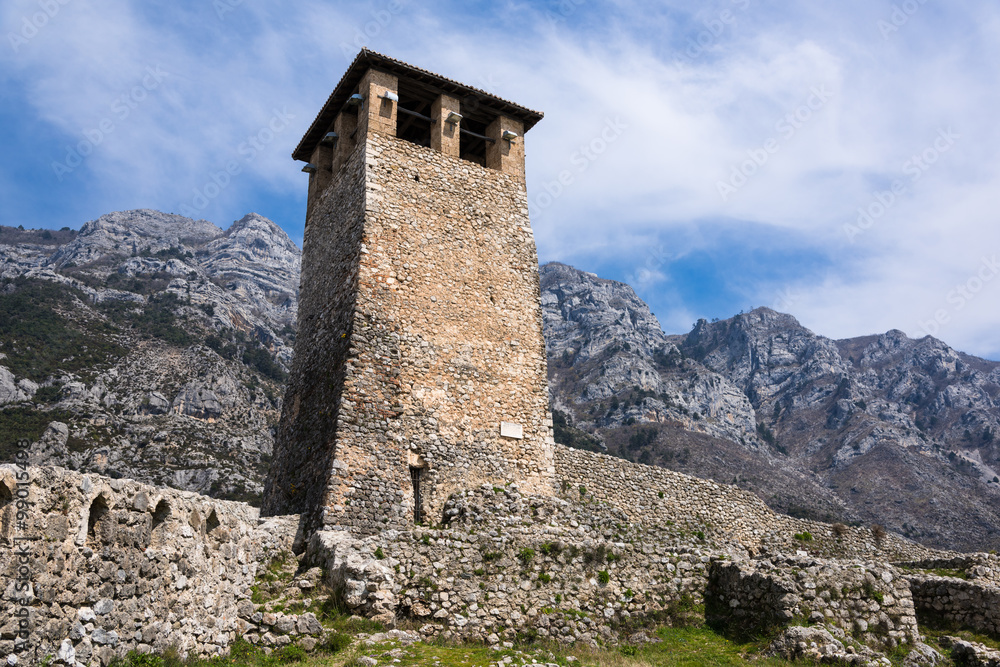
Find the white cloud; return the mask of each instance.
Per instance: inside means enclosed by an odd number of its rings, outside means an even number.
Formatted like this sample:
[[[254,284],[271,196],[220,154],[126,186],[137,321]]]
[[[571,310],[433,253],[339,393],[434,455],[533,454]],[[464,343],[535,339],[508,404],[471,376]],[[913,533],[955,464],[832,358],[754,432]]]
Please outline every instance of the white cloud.
[[[47,125],[56,138],[40,138],[38,150],[57,160],[107,118],[115,128],[72,175],[65,192],[90,199],[87,207],[107,210],[142,205],[174,210],[194,199],[231,160],[243,171],[213,197],[203,213],[221,224],[239,217],[265,193],[276,201],[302,201],[305,180],[288,156],[361,43],[540,110],[547,116],[527,137],[530,196],[542,257],[572,261],[596,256],[625,267],[644,294],[659,295],[662,320],[690,324],[700,305],[681,301],[665,264],[640,275],[644,247],[667,245],[679,256],[691,248],[698,224],[746,221],[790,236],[804,251],[828,256],[824,270],[784,284],[749,273],[734,292],[769,306],[791,290],[790,310],[820,334],[847,336],[898,327],[910,332],[973,269],[982,253],[1000,249],[1000,225],[996,224],[1000,130],[993,117],[1000,104],[1000,9],[985,0],[923,7],[885,37],[877,22],[890,19],[892,8],[854,0],[830,6],[804,5],[775,9],[751,0],[563,3],[569,14],[542,12],[535,3],[505,3],[485,12],[461,3],[372,2],[367,4],[244,2],[220,19],[208,3],[178,3],[166,9],[131,0],[69,0],[25,46],[0,51],[0,76]],[[998,325],[994,294],[985,290],[941,330],[945,340],[984,354],[1000,354],[988,333]],[[843,228],[897,178],[908,185],[886,213],[851,243]],[[917,182],[911,182],[903,164],[932,145],[939,130],[949,127],[962,136]],[[774,138],[778,149],[725,202],[717,186]],[[149,66],[170,74],[122,119],[113,112],[113,103],[141,84]],[[250,159],[239,146],[268,126],[277,110],[295,117]],[[38,3],[13,1],[0,8],[0,33],[15,33]],[[831,94],[790,132],[778,122],[802,108],[818,86]],[[566,170],[573,181],[556,195],[558,176]],[[41,172],[38,187],[51,187],[56,176]],[[278,220],[294,232],[302,220]]]

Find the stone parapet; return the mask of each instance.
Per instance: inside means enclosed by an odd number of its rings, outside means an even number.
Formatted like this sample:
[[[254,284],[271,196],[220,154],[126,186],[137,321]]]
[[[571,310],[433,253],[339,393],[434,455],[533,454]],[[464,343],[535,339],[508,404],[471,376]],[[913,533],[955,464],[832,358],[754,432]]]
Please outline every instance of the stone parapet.
[[[683,524],[689,531],[700,532],[712,538],[736,541],[755,554],[764,550],[837,558],[879,559],[888,561],[930,558],[948,558],[956,554],[929,549],[895,534],[877,534],[868,528],[838,526],[795,518],[773,512],[760,498],[739,488],[693,477],[662,468],[644,465],[605,455],[565,447],[557,444],[554,449],[556,467],[555,478],[561,493],[574,494],[579,489],[587,496],[622,508],[633,522],[644,525]]]
[[[891,649],[901,644],[915,644],[920,641],[913,601],[907,580],[893,567],[883,563],[854,561],[836,561],[790,557],[774,557],[766,559],[740,562],[713,561],[710,568],[706,598],[706,619],[724,631],[747,636],[797,624],[817,624],[836,627],[847,633],[862,637],[867,644]]]
[[[107,665],[111,658],[131,650],[160,651],[173,646],[183,654],[207,656],[223,653],[239,637],[255,628],[245,617],[252,611],[251,590],[258,568],[279,553],[292,551],[299,524],[298,517],[277,517],[261,522],[256,509],[242,503],[222,501],[191,493],[49,467],[20,469],[8,464],[0,467],[0,485],[9,490],[25,489],[27,505],[19,519],[16,500],[0,509],[5,528],[4,549],[0,557],[0,575],[4,584],[0,609],[0,655],[16,655],[22,664],[37,664],[47,656],[72,655],[74,663]]]
[[[908,578],[918,617],[921,623],[932,627],[959,628],[1000,638],[1000,587],[957,578],[928,575],[909,575]]]

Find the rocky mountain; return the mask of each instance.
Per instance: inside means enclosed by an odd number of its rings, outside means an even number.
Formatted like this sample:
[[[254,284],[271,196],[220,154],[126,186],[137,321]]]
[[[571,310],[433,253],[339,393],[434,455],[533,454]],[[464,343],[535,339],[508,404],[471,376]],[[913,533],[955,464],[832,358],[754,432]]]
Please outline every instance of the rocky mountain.
[[[836,341],[812,333],[790,316],[762,308],[720,322],[699,321],[687,335],[667,336],[631,287],[559,264],[542,266],[542,293],[552,399],[558,439],[578,447],[602,449],[619,456],[741,486],[782,512],[834,522],[878,524],[927,544],[945,548],[994,549],[1000,546],[1000,364],[963,354],[930,337],[912,341],[900,332]]]
[[[208,222],[147,210],[112,213],[84,224],[78,232],[0,228],[0,433],[0,458],[8,460],[18,438],[30,441],[33,461],[199,491],[226,498],[255,500],[259,495],[272,447],[272,430],[280,414],[283,378],[292,354],[301,251],[275,223],[255,214],[247,215],[225,231]]]
[[[959,353],[933,337],[913,341],[898,331],[837,342],[812,333],[790,316],[762,308],[718,322],[699,321],[689,334],[669,336],[630,287],[555,262],[541,267],[543,311],[556,435],[560,442],[739,486],[755,493],[775,509],[800,517],[887,527],[931,546],[994,550],[1000,543],[1000,364]],[[252,213],[223,230],[211,223],[147,210],[110,213],[75,230],[25,230],[0,226],[0,460],[9,460],[18,439],[30,441],[33,460],[254,502],[261,492],[294,340],[301,252],[276,224]]]

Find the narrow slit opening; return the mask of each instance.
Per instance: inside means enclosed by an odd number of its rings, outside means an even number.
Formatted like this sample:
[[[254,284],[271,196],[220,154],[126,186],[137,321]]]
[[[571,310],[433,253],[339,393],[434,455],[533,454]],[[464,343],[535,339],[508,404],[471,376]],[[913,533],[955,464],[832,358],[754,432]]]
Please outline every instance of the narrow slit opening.
[[[103,494],[96,497],[91,503],[88,514],[88,524],[87,535],[88,541],[93,545],[100,545],[103,541],[103,527],[105,522],[109,520],[109,516],[110,510],[107,502]]]
[[[410,471],[414,502],[413,513],[413,519],[415,524],[421,524],[423,520],[421,483],[423,472],[425,468],[411,466]]]

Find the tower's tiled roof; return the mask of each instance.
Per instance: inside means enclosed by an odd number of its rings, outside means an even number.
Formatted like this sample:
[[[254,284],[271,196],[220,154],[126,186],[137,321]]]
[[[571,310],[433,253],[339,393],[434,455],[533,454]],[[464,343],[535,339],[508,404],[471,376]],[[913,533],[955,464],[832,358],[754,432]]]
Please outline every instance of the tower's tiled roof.
[[[312,150],[321,140],[368,69],[375,68],[460,98],[475,96],[478,108],[523,121],[525,132],[542,119],[543,114],[498,97],[487,92],[364,48],[358,54],[299,143],[292,155],[294,159],[306,161],[310,158]]]

